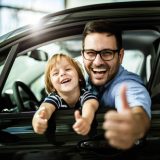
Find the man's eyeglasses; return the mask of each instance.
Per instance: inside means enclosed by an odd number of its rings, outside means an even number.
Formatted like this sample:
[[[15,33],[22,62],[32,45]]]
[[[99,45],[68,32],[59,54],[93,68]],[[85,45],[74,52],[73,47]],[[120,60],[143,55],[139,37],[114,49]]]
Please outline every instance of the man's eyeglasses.
[[[91,49],[87,49],[85,50],[86,49],[82,50],[83,56],[86,60],[92,61],[95,60],[95,59],[98,53],[99,55],[100,53],[101,58],[105,61],[109,61],[113,59],[115,55],[116,52],[119,52],[118,48],[117,50],[105,49],[100,51],[96,51]]]

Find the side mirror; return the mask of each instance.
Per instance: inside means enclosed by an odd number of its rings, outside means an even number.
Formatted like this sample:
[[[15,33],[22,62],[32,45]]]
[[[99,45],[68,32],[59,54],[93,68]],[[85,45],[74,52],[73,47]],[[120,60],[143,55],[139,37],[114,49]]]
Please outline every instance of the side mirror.
[[[28,53],[29,58],[30,57],[36,59],[34,60],[43,61],[47,61],[48,59],[48,55],[45,51],[39,50],[34,50]]]

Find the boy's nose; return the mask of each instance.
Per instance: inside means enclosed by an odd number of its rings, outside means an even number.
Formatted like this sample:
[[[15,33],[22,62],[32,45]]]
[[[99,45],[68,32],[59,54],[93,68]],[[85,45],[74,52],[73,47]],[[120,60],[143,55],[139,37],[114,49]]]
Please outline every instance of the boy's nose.
[[[65,74],[65,71],[61,71],[60,74],[62,76],[66,75]]]

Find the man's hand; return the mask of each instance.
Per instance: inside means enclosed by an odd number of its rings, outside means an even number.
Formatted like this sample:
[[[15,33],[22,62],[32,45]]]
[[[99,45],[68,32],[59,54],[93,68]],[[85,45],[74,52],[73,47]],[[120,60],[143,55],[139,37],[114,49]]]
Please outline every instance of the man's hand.
[[[140,107],[136,107],[137,109],[137,111],[133,112],[133,109],[130,108],[128,103],[127,101],[126,92],[126,88],[124,85],[121,89],[121,93],[120,94],[122,101],[122,110],[119,112],[114,111],[110,111],[105,114],[105,120],[103,124],[103,128],[105,129],[105,136],[108,140],[110,144],[114,147],[122,149],[127,149],[131,147],[138,139],[143,137],[145,133],[145,122],[147,122],[142,120],[146,119],[142,116],[146,116],[142,108]]]
[[[48,126],[48,121],[46,117],[47,117],[46,108],[45,107],[41,107],[36,113],[33,118],[32,124],[33,126],[33,130],[34,128],[35,133],[42,134],[45,132]]]
[[[80,115],[80,111],[76,110],[78,111],[75,111],[74,115],[75,117],[75,121],[76,121],[73,126],[74,131],[78,134],[85,135],[87,135],[90,130],[90,125],[87,119],[88,118],[84,118]]]

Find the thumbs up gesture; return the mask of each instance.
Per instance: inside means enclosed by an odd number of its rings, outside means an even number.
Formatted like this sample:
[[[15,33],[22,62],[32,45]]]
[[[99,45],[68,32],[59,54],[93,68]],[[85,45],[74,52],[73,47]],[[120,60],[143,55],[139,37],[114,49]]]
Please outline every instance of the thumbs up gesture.
[[[89,134],[88,133],[90,129],[90,125],[87,119],[87,118],[82,117],[80,113],[81,112],[77,110],[77,112],[76,110],[74,114],[75,118],[75,122],[73,126],[74,131],[78,134],[83,135]]]
[[[135,142],[137,138],[137,134],[139,133],[137,123],[138,122],[134,113],[131,108],[130,108],[128,103],[126,94],[127,90],[127,86],[123,85],[120,90],[121,105],[121,109],[119,112],[115,111],[110,111],[105,114],[105,120],[103,124],[103,128],[105,131],[105,136],[108,140],[111,145],[115,147],[123,149],[127,149],[131,147]]]
[[[35,133],[42,134],[45,132],[48,126],[47,114],[46,109],[43,105],[35,114],[32,121],[32,125],[35,132]]]

